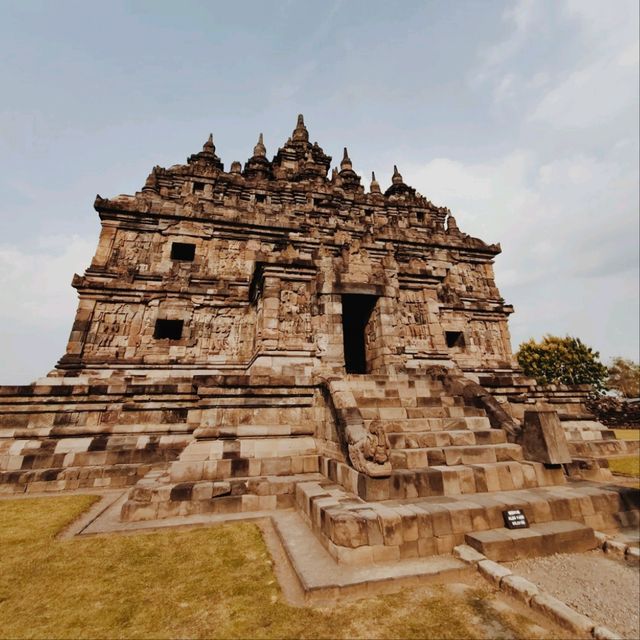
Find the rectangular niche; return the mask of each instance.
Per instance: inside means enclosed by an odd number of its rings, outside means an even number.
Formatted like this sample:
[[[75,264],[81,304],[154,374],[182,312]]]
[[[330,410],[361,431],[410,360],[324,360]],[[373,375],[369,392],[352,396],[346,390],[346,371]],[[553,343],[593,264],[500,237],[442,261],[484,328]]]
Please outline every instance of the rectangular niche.
[[[171,260],[188,261],[193,261],[195,256],[195,244],[177,242],[173,242],[171,248]]]
[[[164,319],[157,319],[155,325],[154,334],[154,338],[159,339],[180,340],[182,335],[184,320]]]
[[[446,343],[448,348],[464,348],[465,344],[464,335],[462,331],[446,331],[445,334]]]

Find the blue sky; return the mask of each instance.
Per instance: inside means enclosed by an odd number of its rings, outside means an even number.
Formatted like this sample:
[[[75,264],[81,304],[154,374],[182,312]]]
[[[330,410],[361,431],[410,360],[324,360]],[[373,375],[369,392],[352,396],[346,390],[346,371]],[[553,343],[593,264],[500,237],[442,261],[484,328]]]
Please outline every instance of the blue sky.
[[[346,144],[357,171],[366,178],[373,169],[384,188],[396,163],[407,181],[437,204],[450,206],[463,231],[503,245],[496,263],[497,281],[505,298],[517,307],[511,322],[513,344],[548,333],[577,335],[600,352],[605,361],[618,354],[638,360],[638,219],[638,5],[632,0],[411,1],[277,2],[97,2],[0,0],[0,354],[0,383],[25,383],[45,374],[63,353],[77,303],[69,281],[89,264],[100,229],[92,204],[96,192],[106,197],[139,190],[152,166],[182,163],[212,132],[225,165],[248,158],[261,130],[270,155],[285,141],[302,111],[312,137],[337,161]]]

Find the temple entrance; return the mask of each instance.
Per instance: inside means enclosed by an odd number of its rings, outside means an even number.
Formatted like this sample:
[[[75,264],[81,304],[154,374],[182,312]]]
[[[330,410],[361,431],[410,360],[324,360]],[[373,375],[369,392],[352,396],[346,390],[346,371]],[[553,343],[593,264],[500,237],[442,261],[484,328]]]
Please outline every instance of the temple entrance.
[[[378,297],[372,295],[352,294],[344,294],[342,298],[342,319],[344,346],[345,368],[347,373],[363,374],[368,372],[367,359],[367,343],[365,331]]]

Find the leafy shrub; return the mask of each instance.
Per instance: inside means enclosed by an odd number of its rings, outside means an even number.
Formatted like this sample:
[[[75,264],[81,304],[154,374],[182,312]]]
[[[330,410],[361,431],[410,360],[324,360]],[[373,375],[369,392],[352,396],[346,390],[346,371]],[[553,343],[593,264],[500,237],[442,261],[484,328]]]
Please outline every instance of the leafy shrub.
[[[588,384],[599,390],[604,389],[604,382],[608,375],[608,369],[599,361],[599,353],[587,346],[578,338],[567,336],[563,338],[555,336],[546,335],[539,344],[532,339],[521,344],[516,357],[525,374],[534,378],[540,384],[550,384],[555,383],[571,385],[580,384]]]

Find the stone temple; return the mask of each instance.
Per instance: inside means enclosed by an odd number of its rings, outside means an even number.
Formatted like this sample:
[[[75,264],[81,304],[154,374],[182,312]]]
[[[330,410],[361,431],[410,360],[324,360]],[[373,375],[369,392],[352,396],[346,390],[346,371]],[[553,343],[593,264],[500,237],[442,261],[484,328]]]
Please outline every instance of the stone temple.
[[[7,493],[118,487],[129,494],[120,514],[123,521],[149,520],[194,514],[296,509],[335,559],[345,563],[369,563],[446,553],[463,541],[505,559],[518,553],[519,539],[504,528],[503,510],[522,508],[535,534],[527,544],[538,553],[593,545],[593,529],[610,530],[638,523],[638,491],[613,485],[604,458],[625,452],[628,445],[592,418],[583,406],[587,387],[541,386],[519,373],[511,348],[507,319],[514,309],[502,299],[494,281],[493,262],[501,248],[463,233],[448,209],[436,206],[405,183],[397,167],[384,190],[373,175],[367,191],[345,150],[338,168],[309,134],[301,115],[291,136],[270,161],[261,135],[247,163],[232,162],[227,172],[211,138],[185,164],[153,169],[139,193],[94,201],[103,226],[94,259],[83,275],[72,279],[80,299],[67,350],[52,372],[32,385],[0,387],[0,491]]]

